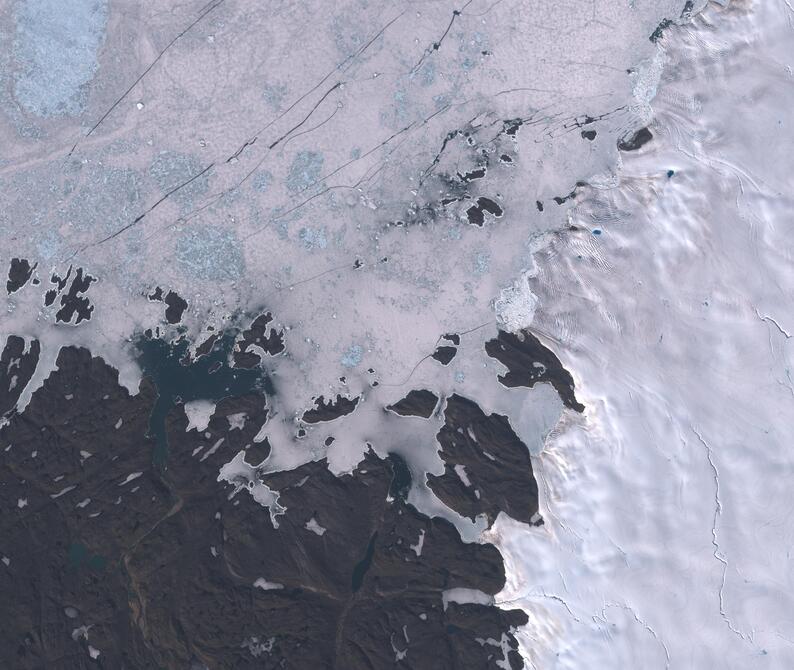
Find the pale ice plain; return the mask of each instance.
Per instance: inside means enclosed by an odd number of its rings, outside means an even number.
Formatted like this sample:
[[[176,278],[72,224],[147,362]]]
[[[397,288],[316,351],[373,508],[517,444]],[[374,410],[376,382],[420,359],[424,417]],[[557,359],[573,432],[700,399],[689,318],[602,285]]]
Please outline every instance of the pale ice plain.
[[[433,439],[441,418],[400,423],[380,411],[414,387],[466,394],[486,411],[506,414],[532,453],[545,525],[535,530],[502,516],[484,536],[503,548],[509,585],[496,601],[523,606],[532,618],[520,635],[529,667],[791,667],[790,579],[783,437],[794,393],[788,373],[785,217],[791,214],[789,156],[782,99],[791,92],[791,9],[785,2],[697,6],[686,3],[593,2],[299,3],[271,6],[240,2],[137,8],[74,2],[80,26],[70,25],[55,2],[16,2],[5,7],[2,139],[3,259],[29,257],[42,281],[74,264],[99,279],[86,293],[94,307],[90,321],[61,325],[32,284],[10,296],[1,331],[42,341],[42,358],[17,407],[21,410],[53,368],[60,346],[80,343],[115,365],[132,392],[141,381],[131,337],[161,318],[161,305],[146,298],[157,285],[176,290],[190,305],[181,325],[197,346],[212,328],[236,324],[266,309],[285,332],[287,353],[267,361],[281,392],[261,434],[273,445],[266,469],[277,472],[326,455],[334,473],[353,471],[370,442],[378,453],[399,452],[417,472],[442,473],[438,453],[415,446]],[[564,411],[551,387],[505,390],[495,379],[504,369],[481,352],[497,328],[533,327],[573,374],[585,415]],[[332,445],[322,423],[295,440],[298,419],[318,395],[360,397],[356,411],[334,423]],[[409,495],[420,510],[450,518],[469,542],[481,539],[485,521],[470,522],[446,507],[419,481]],[[497,201],[500,213],[471,226],[467,201],[444,202],[451,176],[473,175],[485,166],[482,177],[468,177],[466,195]],[[440,367],[429,357],[444,333],[459,333],[463,342],[451,365]],[[649,123],[655,139],[637,153],[618,155],[617,142]],[[262,483],[265,496],[275,523],[278,498]],[[221,480],[233,470],[237,454],[230,453]],[[510,119],[523,120],[517,132],[505,133]]]

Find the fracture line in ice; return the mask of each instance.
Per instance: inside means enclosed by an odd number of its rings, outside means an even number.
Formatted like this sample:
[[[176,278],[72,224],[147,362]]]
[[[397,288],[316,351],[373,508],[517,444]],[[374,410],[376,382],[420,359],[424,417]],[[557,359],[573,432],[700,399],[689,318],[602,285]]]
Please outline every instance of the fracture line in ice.
[[[601,611],[601,616],[593,615],[593,620],[597,622],[599,618],[606,623],[608,621],[606,613],[606,610],[610,608],[619,608],[629,612],[635,621],[644,627],[663,649],[666,659],[665,669],[667,670],[670,666],[670,655],[669,650],[666,644],[649,624],[637,614],[633,607],[625,603],[610,602],[605,604]]]
[[[726,612],[724,592],[727,576],[728,562],[720,547],[717,527],[718,521],[722,514],[722,502],[720,496],[719,472],[713,457],[713,451],[698,430],[692,425],[693,431],[704,448],[712,472],[715,485],[715,505],[711,533],[714,550],[713,555],[722,565],[721,583],[719,590],[719,608],[721,616],[731,631],[742,639],[751,643],[753,642],[753,635],[744,633],[735,627]]]

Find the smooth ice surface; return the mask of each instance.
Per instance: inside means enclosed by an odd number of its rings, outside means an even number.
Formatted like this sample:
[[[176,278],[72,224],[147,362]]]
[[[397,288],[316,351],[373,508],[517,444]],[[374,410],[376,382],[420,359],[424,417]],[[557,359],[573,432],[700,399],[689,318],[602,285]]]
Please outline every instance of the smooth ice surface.
[[[472,603],[487,605],[493,602],[493,597],[481,591],[475,589],[461,588],[448,589],[442,592],[443,607],[446,609],[449,603],[452,602],[461,604]]]
[[[790,481],[794,467],[790,441],[794,391],[791,375],[794,302],[790,222],[794,219],[794,137],[788,112],[794,103],[794,10],[785,2],[746,2],[710,8],[690,25],[666,37],[666,70],[653,103],[655,140],[635,155],[624,156],[619,185],[591,190],[570,217],[581,229],[574,235],[552,238],[536,258],[539,271],[531,286],[540,299],[534,322],[576,378],[578,396],[587,408],[583,417],[565,416],[537,460],[545,526],[529,530],[502,516],[491,534],[507,553],[509,584],[497,600],[526,607],[532,616],[522,641],[536,668],[628,667],[749,669],[794,667],[794,576],[791,555],[794,527]]]

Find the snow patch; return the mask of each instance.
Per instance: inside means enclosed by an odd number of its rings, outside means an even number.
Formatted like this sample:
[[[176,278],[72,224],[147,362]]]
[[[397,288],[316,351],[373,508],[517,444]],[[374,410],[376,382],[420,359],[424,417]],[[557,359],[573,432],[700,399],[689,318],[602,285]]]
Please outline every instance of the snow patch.
[[[284,588],[283,584],[271,582],[261,577],[256,579],[253,585],[255,588],[259,588],[263,590],[279,590]]]
[[[201,432],[206,430],[214,413],[216,405],[214,402],[207,400],[195,400],[184,403],[184,409],[188,419],[188,424],[186,432],[194,429]]]
[[[319,536],[321,536],[325,533],[327,529],[323,527],[318,523],[314,517],[305,524],[305,528],[313,532]]]
[[[221,467],[217,481],[224,481],[234,486],[234,490],[227,496],[230,500],[243,489],[247,490],[256,502],[264,507],[268,508],[274,528],[279,528],[277,517],[286,513],[286,508],[279,504],[279,493],[271,489],[259,479],[259,469],[247,463],[244,458],[245,452],[241,450],[232,460]]]

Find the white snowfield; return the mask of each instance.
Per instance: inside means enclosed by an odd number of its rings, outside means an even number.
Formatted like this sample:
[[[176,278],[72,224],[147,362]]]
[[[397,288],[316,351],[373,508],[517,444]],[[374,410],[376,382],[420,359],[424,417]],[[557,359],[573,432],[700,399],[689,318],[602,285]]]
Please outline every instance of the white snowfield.
[[[538,274],[530,283],[539,300],[533,327],[546,337],[577,381],[579,399],[588,407],[583,417],[566,416],[535,461],[541,480],[543,528],[526,529],[502,516],[489,536],[497,539],[508,560],[510,583],[496,601],[527,608],[532,619],[521,635],[525,653],[535,668],[785,669],[794,667],[794,448],[794,383],[790,372],[794,361],[794,134],[794,7],[784,0],[711,6],[688,26],[670,32],[665,41],[667,62],[654,104],[653,141],[636,154],[624,156],[619,185],[592,190],[571,215],[584,232],[554,239],[536,257]]]

